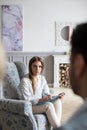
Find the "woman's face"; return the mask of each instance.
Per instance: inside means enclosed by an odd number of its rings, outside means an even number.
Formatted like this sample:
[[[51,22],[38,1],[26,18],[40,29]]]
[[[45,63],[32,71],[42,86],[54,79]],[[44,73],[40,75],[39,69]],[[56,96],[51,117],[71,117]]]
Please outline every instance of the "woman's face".
[[[40,73],[41,75],[42,69],[42,65],[40,61],[35,61],[37,62],[32,63],[31,70],[32,70],[32,74],[35,76],[39,75]]]

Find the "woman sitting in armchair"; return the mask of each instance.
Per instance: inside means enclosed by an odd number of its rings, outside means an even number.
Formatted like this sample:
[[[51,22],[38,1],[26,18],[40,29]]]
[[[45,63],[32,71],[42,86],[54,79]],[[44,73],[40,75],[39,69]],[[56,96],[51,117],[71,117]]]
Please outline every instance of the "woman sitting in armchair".
[[[19,85],[19,89],[20,89],[22,93],[22,97],[20,97],[21,99],[30,101],[32,104],[32,109],[34,114],[39,114],[44,113],[46,114],[49,121],[49,122],[53,128],[56,128],[60,126],[61,125],[61,121],[62,109],[61,99],[57,99],[51,102],[48,100],[52,99],[52,97],[50,93],[49,88],[46,81],[45,77],[40,74],[42,73],[44,68],[44,64],[41,58],[37,56],[30,58],[29,67],[29,73],[24,77],[22,79]]]

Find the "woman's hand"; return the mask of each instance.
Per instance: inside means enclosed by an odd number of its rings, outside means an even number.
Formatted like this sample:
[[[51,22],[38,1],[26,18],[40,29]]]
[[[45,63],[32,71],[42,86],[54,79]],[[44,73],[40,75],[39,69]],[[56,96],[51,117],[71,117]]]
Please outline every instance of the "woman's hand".
[[[66,94],[63,92],[61,93],[58,94],[58,95],[61,100],[64,96]]]
[[[42,102],[47,101],[51,99],[52,99],[52,95],[48,95],[44,97],[40,99],[39,98],[39,102]]]
[[[48,95],[44,98],[46,98],[46,100],[48,100],[52,99],[52,95]]]

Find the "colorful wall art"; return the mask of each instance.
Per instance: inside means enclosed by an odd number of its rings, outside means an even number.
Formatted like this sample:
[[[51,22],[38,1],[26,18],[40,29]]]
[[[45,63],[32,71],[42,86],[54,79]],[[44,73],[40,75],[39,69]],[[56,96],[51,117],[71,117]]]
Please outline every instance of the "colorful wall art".
[[[23,9],[21,5],[2,5],[2,24],[1,22],[2,26],[2,42],[4,47],[6,51],[22,51],[23,49]]]

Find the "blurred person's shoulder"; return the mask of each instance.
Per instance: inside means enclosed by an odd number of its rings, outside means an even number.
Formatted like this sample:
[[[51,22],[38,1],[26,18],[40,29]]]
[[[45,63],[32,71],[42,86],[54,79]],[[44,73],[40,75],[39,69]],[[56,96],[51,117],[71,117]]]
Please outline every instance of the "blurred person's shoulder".
[[[73,115],[68,121],[68,122],[59,129],[57,130],[87,130],[87,101],[85,101],[80,107]]]

